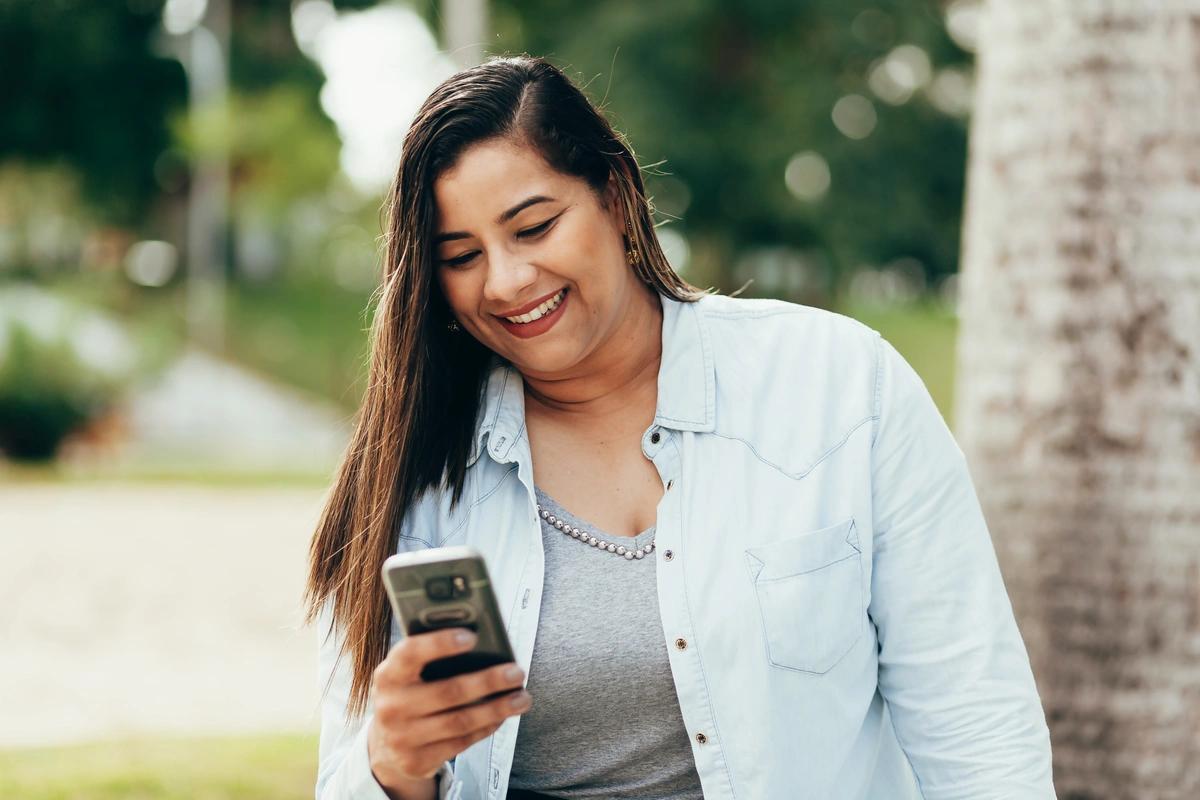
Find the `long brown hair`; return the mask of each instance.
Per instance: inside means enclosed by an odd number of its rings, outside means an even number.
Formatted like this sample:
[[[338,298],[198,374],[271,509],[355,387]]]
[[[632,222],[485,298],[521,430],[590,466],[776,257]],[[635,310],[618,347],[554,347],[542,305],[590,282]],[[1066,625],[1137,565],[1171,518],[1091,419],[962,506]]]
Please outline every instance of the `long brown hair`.
[[[347,714],[355,717],[365,712],[373,669],[387,655],[392,615],[379,577],[383,561],[396,550],[401,523],[408,508],[428,489],[451,489],[453,505],[461,499],[491,353],[469,334],[446,331],[452,315],[437,285],[431,241],[436,217],[433,183],[472,144],[503,137],[531,146],[557,171],[585,180],[599,198],[611,175],[627,222],[627,245],[637,253],[634,269],[642,281],[663,295],[690,302],[705,294],[676,275],[660,248],[637,160],[627,142],[559,69],[539,57],[499,57],[453,75],[437,87],[419,109],[406,135],[397,173],[384,205],[387,216],[383,268],[372,329],[369,378],[359,418],[312,541],[306,593],[307,622],[312,622],[326,603],[331,603],[333,625],[345,633],[339,656],[350,655],[354,664]]]

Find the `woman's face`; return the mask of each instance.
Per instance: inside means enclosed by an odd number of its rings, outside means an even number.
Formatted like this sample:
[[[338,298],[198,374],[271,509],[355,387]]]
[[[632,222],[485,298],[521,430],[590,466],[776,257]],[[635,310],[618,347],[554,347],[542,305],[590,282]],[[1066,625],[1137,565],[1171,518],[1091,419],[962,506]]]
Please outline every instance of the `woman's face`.
[[[534,149],[505,140],[492,140],[471,146],[434,184],[438,223],[433,241],[439,286],[464,332],[451,335],[471,335],[525,372],[545,375],[570,370],[612,337],[635,292],[647,290],[626,262],[623,236],[624,224],[611,184],[607,211],[585,181],[553,170]]]

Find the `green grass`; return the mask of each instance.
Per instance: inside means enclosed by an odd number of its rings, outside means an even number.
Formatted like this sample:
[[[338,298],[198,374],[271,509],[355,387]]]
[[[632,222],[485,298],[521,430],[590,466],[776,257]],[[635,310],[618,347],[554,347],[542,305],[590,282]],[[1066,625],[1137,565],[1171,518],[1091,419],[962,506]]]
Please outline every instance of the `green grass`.
[[[315,735],[273,735],[253,737],[141,739],[51,748],[0,750],[0,798],[7,800],[299,800],[312,798],[315,783],[317,744]]]
[[[958,326],[957,319],[948,307],[934,303],[924,303],[911,306],[889,308],[847,307],[838,310],[875,329],[897,349],[921,376],[948,425],[953,426],[953,412],[955,365],[955,350]]]
[[[217,487],[258,488],[323,488],[329,486],[334,477],[336,464],[326,470],[310,469],[283,470],[239,469],[232,466],[177,463],[90,464],[86,466],[65,466],[56,462],[44,464],[25,464],[0,461],[0,485],[56,483],[75,484],[137,483],[146,485],[165,484],[182,484]]]
[[[262,284],[228,283],[225,299],[225,355],[250,369],[326,399],[348,410],[356,409],[366,380],[369,317],[366,312],[369,294],[346,289],[327,281],[301,277]],[[176,285],[160,289],[143,289],[108,276],[76,275],[49,282],[45,287],[81,303],[102,307],[126,323],[144,345],[150,346],[160,364],[186,344],[184,286]]]
[[[238,286],[228,294],[226,347],[229,356],[251,368],[331,401],[346,409],[356,409],[365,384],[368,346],[367,296],[325,283],[295,281],[274,283],[264,287]]]

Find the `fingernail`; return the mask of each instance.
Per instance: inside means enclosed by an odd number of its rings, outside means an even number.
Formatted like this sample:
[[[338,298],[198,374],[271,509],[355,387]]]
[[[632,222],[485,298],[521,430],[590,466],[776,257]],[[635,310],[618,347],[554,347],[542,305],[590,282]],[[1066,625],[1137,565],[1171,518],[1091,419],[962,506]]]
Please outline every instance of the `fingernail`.
[[[464,646],[475,643],[476,635],[470,631],[464,630],[458,632],[455,637],[456,643],[462,646]]]
[[[520,679],[523,675],[522,671],[518,666],[514,665],[507,668],[504,673],[504,677],[508,680],[515,680]]]
[[[513,696],[509,701],[509,705],[514,708],[519,708],[524,706],[528,703],[530,698],[527,693],[522,692]]]

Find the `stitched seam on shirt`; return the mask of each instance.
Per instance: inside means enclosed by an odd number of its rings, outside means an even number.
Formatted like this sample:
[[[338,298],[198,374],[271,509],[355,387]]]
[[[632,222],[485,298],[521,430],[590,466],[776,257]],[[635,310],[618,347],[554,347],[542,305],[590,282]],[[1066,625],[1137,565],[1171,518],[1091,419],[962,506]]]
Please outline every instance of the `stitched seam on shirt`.
[[[755,584],[764,584],[795,577],[824,569],[846,560],[859,556],[861,552],[856,552],[851,554],[819,566],[806,569],[797,572],[765,579],[757,578]]]
[[[685,419],[672,417],[661,414],[657,415],[657,419],[662,421],[669,422],[680,423],[690,425],[700,424],[701,421],[693,419]]]
[[[504,379],[497,396],[497,401],[490,420],[486,422],[481,432],[491,431],[495,428],[502,407],[506,389],[510,376],[510,371],[506,369],[504,375]],[[482,447],[480,454],[482,456]]]
[[[705,392],[705,414],[704,419],[707,424],[713,418],[715,399],[715,387],[714,364],[712,350],[710,345],[708,328],[705,320],[699,319],[699,323],[701,344],[704,368],[703,376]]]
[[[499,772],[493,765],[497,731],[488,737],[489,744],[488,753],[488,761],[487,761],[489,772],[488,780],[489,786],[492,782],[492,778],[491,771]],[[509,610],[508,620],[519,620],[517,605],[518,600],[517,596],[519,592],[514,594],[513,603]],[[527,572],[529,558],[522,560],[521,572],[518,576],[517,587],[524,585],[524,576]],[[514,465],[505,476],[517,469],[519,465]],[[511,763],[510,770],[509,780],[511,780]],[[539,534],[538,540],[539,546],[541,541]],[[540,525],[538,531],[540,535]],[[544,573],[544,565],[543,567],[543,575]]]
[[[502,457],[503,458],[507,459],[512,449],[525,433],[526,427],[525,419],[522,419],[521,426],[513,438],[508,447],[505,451]]]
[[[724,311],[716,310],[705,310],[705,314],[710,317],[722,319],[747,319],[764,318],[784,314],[799,314],[810,315],[814,313],[815,309],[797,306],[793,307],[759,310],[745,310],[741,311],[735,310]]]
[[[883,341],[882,336],[876,333],[875,340],[875,376],[874,417],[877,421],[881,419],[882,405],[882,359]],[[879,425],[874,425],[872,430],[871,445],[873,450],[878,432]]]
[[[725,740],[720,732],[716,709],[712,701],[712,694],[703,665],[697,627],[693,626],[692,631],[692,637],[696,640],[695,655],[700,667],[700,675],[704,684],[706,700],[720,745],[721,760],[729,784],[731,797],[736,799],[737,795],[733,785],[733,780],[729,765],[724,755],[725,751]],[[682,580],[684,599],[690,622],[691,614],[691,605],[688,596],[686,580]],[[676,464],[681,466],[682,460],[678,446],[673,437],[671,443],[675,451]],[[687,555],[681,555],[680,570],[684,567],[683,561]],[[685,547],[684,553],[688,552]]]
[[[442,540],[442,546],[456,537],[460,532],[464,530],[471,514],[475,507],[479,505],[486,500],[497,491],[507,478],[510,475],[518,469],[518,465],[514,464],[504,473],[493,487],[473,502],[468,508],[462,520],[456,528]],[[417,538],[415,537],[404,537],[407,538]]]
[[[476,450],[473,457],[466,466],[473,466],[483,454],[484,449],[481,445],[481,440],[483,434],[492,430],[495,426],[501,408],[504,391],[508,381],[509,374],[506,369],[504,380],[499,393],[499,398],[494,409],[490,420],[485,420],[476,433],[475,442]]]
[[[815,316],[823,313],[833,317],[837,317],[864,331],[878,336],[878,332],[859,320],[852,317],[834,312],[825,312],[821,309],[796,305],[787,307],[754,311],[722,310],[705,309],[704,313],[708,316],[719,319],[731,319],[729,320],[763,318],[785,314],[793,314],[809,316]]]
[[[488,427],[493,428],[497,422],[499,414],[503,404],[503,400],[511,373],[507,368],[504,375],[504,380],[500,388],[498,395],[498,399],[490,422]]]
[[[861,426],[877,418],[873,415],[864,418],[852,425],[843,438],[818,457],[814,462],[802,471],[795,473],[789,472],[781,466],[765,458],[747,441],[739,437],[726,435],[714,432],[712,435],[731,441],[739,442],[748,449],[762,463],[773,468],[782,474],[794,480],[798,480],[804,478],[825,460],[842,447]]]

